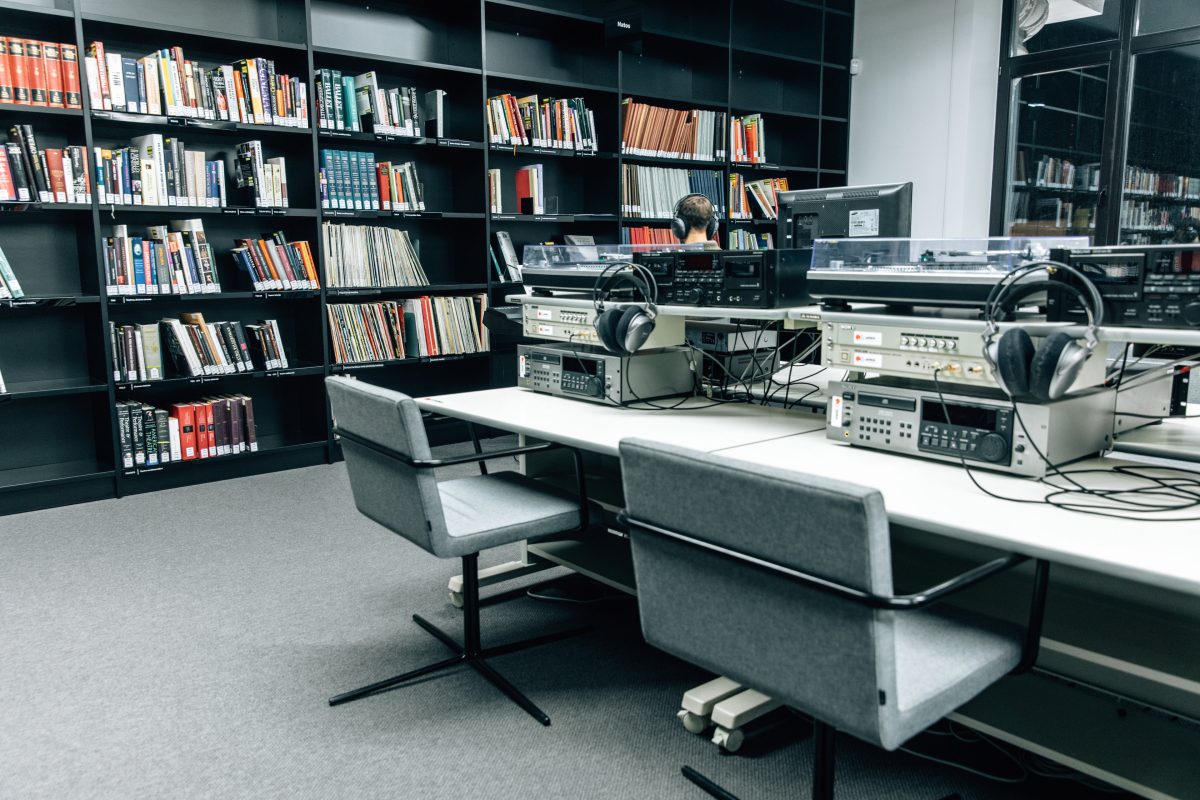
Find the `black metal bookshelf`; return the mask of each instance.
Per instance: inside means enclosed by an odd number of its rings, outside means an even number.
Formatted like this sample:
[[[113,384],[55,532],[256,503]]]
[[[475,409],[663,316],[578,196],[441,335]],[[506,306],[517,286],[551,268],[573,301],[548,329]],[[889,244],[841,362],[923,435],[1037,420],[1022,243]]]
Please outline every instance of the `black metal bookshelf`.
[[[688,15],[664,0],[639,4],[644,33],[638,53],[608,45],[604,37],[605,0],[397,0],[371,5],[341,0],[0,0],[0,34],[77,44],[84,106],[78,110],[0,104],[3,125],[28,124],[51,146],[118,147],[147,132],[180,138],[210,159],[228,155],[238,143],[259,138],[268,156],[286,157],[290,208],[227,207],[139,206],[91,204],[0,204],[0,241],[26,291],[25,299],[0,301],[0,369],[9,388],[0,401],[0,514],[328,462],[340,457],[323,385],[329,374],[346,374],[418,395],[471,390],[512,382],[512,342],[493,342],[492,352],[350,364],[335,364],[329,340],[326,305],[435,295],[484,294],[495,304],[521,285],[500,281],[489,255],[493,232],[507,230],[517,246],[556,240],[564,234],[590,234],[600,243],[619,242],[623,226],[665,224],[621,214],[621,166],[624,162],[717,171],[727,191],[729,172],[744,172],[748,179],[787,175],[794,189],[845,182],[853,0],[704,0]],[[127,56],[176,45],[205,66],[263,56],[309,84],[310,126],[303,129],[92,109],[83,58],[94,39]],[[141,324],[189,311],[202,311],[208,320],[278,320],[290,369],[140,382],[115,379],[108,324]],[[115,402],[129,398],[161,407],[229,391],[254,397],[259,451],[129,470],[121,467]],[[221,294],[106,296],[102,269],[104,240],[117,224],[136,229],[198,216],[217,255]],[[623,98],[659,104],[765,116],[770,164],[656,158],[621,154]],[[446,90],[443,139],[328,130],[317,126],[315,82],[321,68],[353,75],[373,69],[382,85]],[[369,224],[409,231],[431,284],[423,287],[328,287],[322,232],[325,224]],[[318,153],[327,148],[374,153],[381,160],[417,162],[428,210],[400,212],[321,209]],[[507,92],[558,98],[583,97],[595,116],[599,153],[492,144],[487,137],[485,98]],[[277,230],[312,245],[323,287],[319,290],[256,291],[228,254],[236,238],[260,238]],[[514,170],[542,163],[550,214],[514,214]],[[489,213],[487,170],[501,169],[506,213]],[[722,240],[732,227],[770,224],[757,219],[721,221]]]

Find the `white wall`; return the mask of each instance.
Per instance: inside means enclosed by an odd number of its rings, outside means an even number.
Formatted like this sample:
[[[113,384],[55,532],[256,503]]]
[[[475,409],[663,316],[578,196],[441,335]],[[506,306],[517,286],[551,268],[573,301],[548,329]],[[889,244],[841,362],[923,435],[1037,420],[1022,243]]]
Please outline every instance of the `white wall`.
[[[1002,3],[997,0],[857,0],[855,12],[854,56],[863,62],[862,74],[852,77],[848,183],[852,185],[912,180],[914,184],[913,236],[974,236],[988,233]]]

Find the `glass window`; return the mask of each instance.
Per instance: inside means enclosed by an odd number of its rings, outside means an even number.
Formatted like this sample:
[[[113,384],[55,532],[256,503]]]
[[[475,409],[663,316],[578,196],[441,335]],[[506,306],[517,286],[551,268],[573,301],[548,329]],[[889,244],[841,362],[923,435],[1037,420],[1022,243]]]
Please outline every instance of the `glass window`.
[[[1120,211],[1120,242],[1137,244],[1195,240],[1200,218],[1200,98],[1195,88],[1200,80],[1200,44],[1140,55],[1134,59],[1133,76],[1134,85]]]
[[[1015,140],[1009,162],[1010,167],[1006,227],[1009,234],[1034,236],[1069,235],[1095,236],[1096,208],[1101,186],[1100,167],[1108,73],[1107,65],[1034,75],[1016,80]]]
[[[1041,52],[1077,45],[1094,43],[1118,38],[1121,0],[1015,0],[1012,45],[1013,55]],[[1181,0],[1192,4],[1196,0]]]
[[[1138,13],[1138,34],[1145,34],[1196,26],[1200,26],[1200,5],[1194,0],[1141,0]]]

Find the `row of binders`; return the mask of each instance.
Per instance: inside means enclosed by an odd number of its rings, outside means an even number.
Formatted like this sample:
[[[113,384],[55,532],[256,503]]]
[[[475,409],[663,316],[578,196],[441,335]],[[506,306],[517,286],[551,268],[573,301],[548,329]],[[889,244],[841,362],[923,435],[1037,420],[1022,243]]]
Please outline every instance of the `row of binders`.
[[[416,87],[382,88],[374,70],[355,76],[345,75],[339,70],[322,68],[317,71],[318,126],[326,130],[340,130],[412,137],[443,137],[445,91],[436,89],[419,96]]]
[[[131,236],[127,225],[113,225],[112,236],[105,238],[102,253],[105,281],[105,294],[110,295],[152,295],[218,293],[221,289],[213,250],[207,241],[201,219],[172,220],[167,225],[147,226],[145,236]]]
[[[488,334],[481,322],[487,307],[486,295],[468,296],[426,296],[402,300],[356,304],[329,304],[327,311],[335,363],[346,364],[485,352],[488,348]]]
[[[78,109],[82,108],[80,77],[78,67],[78,52],[75,44],[44,41],[12,36],[0,35],[0,103]]]
[[[391,287],[428,285],[429,281],[407,231],[378,226],[334,224],[325,221],[322,225],[322,236],[325,249],[328,281],[331,288],[360,287]]]
[[[100,204],[178,206],[224,208],[233,193],[227,185],[223,159],[207,160],[203,151],[187,150],[184,142],[177,137],[164,137],[158,133],[132,138],[129,148],[95,148],[96,188]],[[237,192],[246,204],[258,208],[288,208],[288,198],[286,166],[283,157],[265,158],[260,140],[253,140],[236,145],[234,172]]]
[[[400,212],[426,210],[423,188],[415,162],[393,163],[389,161],[376,162],[374,153],[327,149],[320,151],[320,188],[322,209],[368,210]]]
[[[18,124],[9,128],[7,141],[0,152],[0,201],[55,203],[91,203],[86,146],[69,146],[61,148],[43,148],[39,146],[32,125]]]
[[[725,112],[696,109],[683,110],[654,106],[627,98],[622,101],[623,109],[622,154],[718,161],[726,159],[727,150],[727,129]]]
[[[176,403],[168,410],[135,401],[117,401],[116,406],[123,468],[154,467],[169,463],[258,451],[257,436],[252,397],[242,394],[227,394],[188,403]]]
[[[583,98],[557,99],[549,98],[539,99],[538,94],[519,98],[507,93],[489,98],[486,104],[489,143],[571,150],[580,152],[595,153],[598,149],[594,116]]]
[[[711,200],[718,217],[725,217],[724,194],[722,190],[723,178],[719,172],[705,169],[696,170],[628,164],[622,164],[621,197],[622,213],[628,217],[638,218],[669,219],[673,217],[679,199],[690,194],[702,194]]]
[[[679,241],[669,228],[658,228],[647,226],[627,226],[621,228],[621,243],[637,245],[678,245]]]
[[[774,248],[773,234],[769,232],[758,233],[741,229],[730,229],[729,234],[729,241],[728,248],[734,250],[768,250]]]
[[[751,219],[758,215],[767,219],[778,219],[779,193],[790,190],[787,177],[761,179],[756,181],[746,181],[744,177],[737,173],[731,173],[729,178],[731,202],[731,219]]]
[[[285,369],[289,367],[276,320],[265,320],[250,324],[223,321],[207,323],[201,313],[183,313],[179,319],[165,318],[156,323],[125,325],[109,323],[114,357],[113,374],[116,382],[140,382],[162,380],[169,376],[192,377]],[[162,355],[164,338],[172,369],[166,370]]]
[[[766,151],[764,135],[764,121],[761,114],[754,114],[741,117],[735,117],[731,119],[730,141],[731,145],[730,161],[740,163],[764,163],[766,159]]]
[[[106,50],[103,42],[95,41],[89,44],[85,62],[91,106],[94,110],[113,111],[304,128],[309,127],[307,84],[296,77],[277,72],[274,61],[260,58],[249,58],[207,69],[197,61],[186,59],[180,47],[164,48],[139,59]]]
[[[231,252],[236,262],[250,277],[251,283],[255,291],[288,290],[315,290],[320,288],[320,282],[314,257],[308,241],[289,242],[282,231],[277,231],[268,239],[239,239]]]

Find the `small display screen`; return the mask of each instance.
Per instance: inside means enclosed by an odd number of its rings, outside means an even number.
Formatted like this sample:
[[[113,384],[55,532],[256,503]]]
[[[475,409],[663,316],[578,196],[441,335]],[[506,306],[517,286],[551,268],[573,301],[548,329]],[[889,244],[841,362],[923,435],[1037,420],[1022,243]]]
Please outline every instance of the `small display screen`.
[[[693,271],[712,271],[716,269],[716,265],[717,259],[712,255],[701,253],[689,253],[680,255],[680,268],[684,270]]]
[[[1139,254],[1133,256],[1129,255],[1113,256],[1095,256],[1075,261],[1074,265],[1096,284],[1115,285],[1137,285],[1140,281],[1144,257]]]
[[[990,431],[996,430],[997,409],[983,407],[945,403],[950,417],[948,421],[943,406],[939,399],[925,398],[922,402],[922,420],[928,422],[946,424],[970,428],[978,428]]]
[[[563,356],[563,371],[586,375],[592,377],[597,376],[600,361],[594,359],[580,358],[573,356]]]

